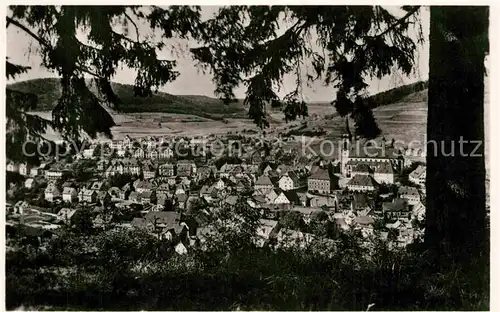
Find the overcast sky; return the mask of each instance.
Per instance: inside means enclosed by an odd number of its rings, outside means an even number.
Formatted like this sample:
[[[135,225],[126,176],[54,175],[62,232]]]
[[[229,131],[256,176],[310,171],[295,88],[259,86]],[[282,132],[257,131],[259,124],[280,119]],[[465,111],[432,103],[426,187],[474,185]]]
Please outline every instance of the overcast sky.
[[[11,82],[44,77],[57,77],[57,75],[40,66],[41,58],[35,53],[30,52],[36,45],[30,37],[14,26],[10,26],[7,31],[7,55],[12,63],[32,66],[32,70]],[[176,69],[180,72],[180,76],[173,82],[165,86],[160,90],[173,94],[190,94],[214,96],[212,78],[209,74],[204,75],[199,72],[190,56],[187,54],[177,59],[178,65]],[[428,79],[428,68],[429,46],[428,42],[429,28],[429,10],[425,7],[421,12],[421,18],[423,31],[426,42],[418,48],[416,72],[410,77],[405,77],[397,73],[383,79],[370,82],[369,92],[373,94],[382,91],[401,85]],[[331,101],[335,91],[333,87],[325,87],[319,81],[303,89],[305,101]],[[131,68],[120,69],[112,81],[128,84],[134,84],[135,74]],[[282,91],[278,92],[283,95],[295,89],[295,77],[291,75],[284,78]],[[216,12],[217,7],[211,6],[205,6],[202,10],[203,17],[207,18]],[[244,98],[245,87],[240,87],[235,91],[237,98]],[[169,52],[161,52],[160,58],[168,58]],[[196,42],[184,42],[190,47],[196,46]]]

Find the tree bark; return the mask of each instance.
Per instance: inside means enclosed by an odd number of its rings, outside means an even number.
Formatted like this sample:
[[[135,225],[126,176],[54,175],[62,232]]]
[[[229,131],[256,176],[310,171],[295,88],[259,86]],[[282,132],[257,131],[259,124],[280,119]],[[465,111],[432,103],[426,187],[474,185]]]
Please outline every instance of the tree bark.
[[[489,254],[489,247],[487,243],[489,235],[486,228],[484,129],[484,81],[485,73],[484,62],[488,47],[489,8],[483,6],[469,7],[431,6],[430,41],[430,64],[428,97],[427,148],[427,204],[425,242],[432,254],[441,259],[446,258],[454,262],[470,262],[479,257]]]

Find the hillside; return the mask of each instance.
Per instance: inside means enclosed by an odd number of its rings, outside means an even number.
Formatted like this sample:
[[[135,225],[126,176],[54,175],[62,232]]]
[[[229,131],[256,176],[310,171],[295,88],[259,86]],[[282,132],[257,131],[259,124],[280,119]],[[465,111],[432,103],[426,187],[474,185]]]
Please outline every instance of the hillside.
[[[151,97],[143,98],[134,96],[133,86],[116,83],[112,83],[112,87],[118,96],[124,102],[120,109],[119,113],[136,113],[145,112],[168,113],[197,115],[202,117],[214,119],[227,118],[246,118],[246,111],[241,102],[226,104],[217,99],[204,96],[190,95],[174,95],[162,92],[158,92]],[[39,100],[37,111],[49,111],[53,109],[61,93],[61,89],[58,78],[44,78],[19,82],[8,85],[6,88],[34,94],[38,96]],[[91,90],[95,92],[95,88],[91,86]]]

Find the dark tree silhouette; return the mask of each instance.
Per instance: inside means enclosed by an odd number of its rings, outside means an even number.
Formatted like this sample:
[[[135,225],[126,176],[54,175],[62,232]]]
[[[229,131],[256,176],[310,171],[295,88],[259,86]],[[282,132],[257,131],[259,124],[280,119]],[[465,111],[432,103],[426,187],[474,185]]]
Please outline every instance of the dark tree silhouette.
[[[484,139],[484,84],[485,70],[484,63],[489,43],[488,39],[489,13],[488,7],[446,7],[431,7],[429,97],[427,132],[429,143],[427,149],[427,188],[426,243],[440,255],[453,255],[453,260],[470,262],[471,258],[488,252],[486,224]],[[461,151],[460,144],[461,140],[466,141]],[[437,152],[433,142],[437,142]],[[482,142],[479,146],[475,142]]]
[[[10,159],[21,160],[23,154],[20,149],[27,137],[45,140],[42,135],[50,124],[65,137],[78,141],[82,133],[86,133],[94,139],[99,132],[111,136],[110,128],[115,125],[113,119],[102,105],[110,106],[119,109],[121,101],[111,87],[110,81],[116,73],[118,66],[125,65],[137,70],[134,88],[135,95],[144,97],[149,96],[160,87],[174,80],[179,74],[175,69],[176,61],[159,59],[156,50],[166,47],[164,40],[174,37],[189,38],[197,36],[200,14],[200,7],[172,6],[165,8],[155,7],[125,6],[10,6],[6,20],[7,28],[16,27],[32,38],[38,46],[44,67],[59,74],[62,92],[52,113],[52,120],[48,121],[34,115],[26,114],[26,110],[37,108],[37,96],[7,89],[6,113],[8,121],[7,130],[7,155]],[[12,78],[30,69],[24,66],[13,64],[6,60],[6,78]],[[159,41],[144,34],[140,34],[138,24],[143,25],[158,36]],[[85,38],[76,34],[84,28],[87,30]],[[90,84],[96,86],[97,94],[90,91]],[[85,76],[91,77],[90,83]]]

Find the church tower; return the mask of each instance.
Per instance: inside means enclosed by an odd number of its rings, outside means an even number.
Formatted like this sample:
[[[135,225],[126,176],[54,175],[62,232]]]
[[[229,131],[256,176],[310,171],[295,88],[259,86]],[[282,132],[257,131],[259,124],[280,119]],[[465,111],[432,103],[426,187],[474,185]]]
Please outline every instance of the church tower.
[[[341,138],[340,155],[340,163],[341,167],[340,170],[343,176],[346,176],[347,172],[347,164],[349,156],[349,152],[350,146],[349,137],[347,134],[343,134]]]

